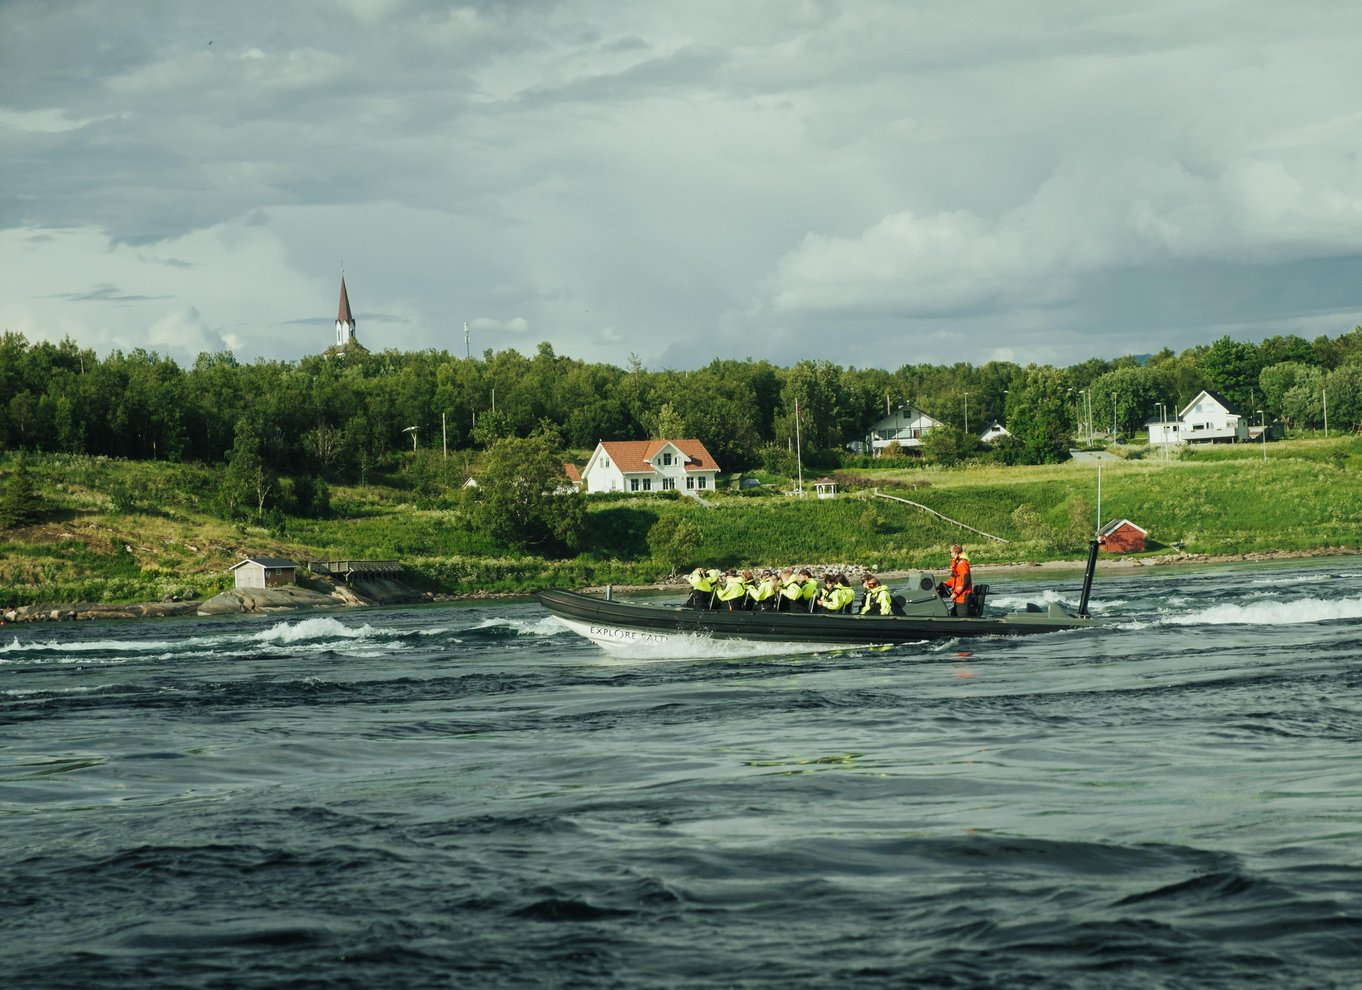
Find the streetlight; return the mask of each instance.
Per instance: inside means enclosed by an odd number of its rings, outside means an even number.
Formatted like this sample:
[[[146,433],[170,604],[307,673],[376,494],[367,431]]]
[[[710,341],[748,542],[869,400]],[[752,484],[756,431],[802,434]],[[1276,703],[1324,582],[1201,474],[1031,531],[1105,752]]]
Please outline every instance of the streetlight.
[[[402,432],[407,432],[411,433],[413,442],[413,451],[417,450],[417,431],[418,427],[414,426],[403,428]]]
[[[1260,409],[1256,410],[1260,415],[1260,434],[1262,442],[1262,449],[1264,462],[1266,462],[1266,441],[1265,414],[1264,410]]]
[[[969,434],[968,417],[968,405],[969,391],[964,391],[964,425],[965,433]]]

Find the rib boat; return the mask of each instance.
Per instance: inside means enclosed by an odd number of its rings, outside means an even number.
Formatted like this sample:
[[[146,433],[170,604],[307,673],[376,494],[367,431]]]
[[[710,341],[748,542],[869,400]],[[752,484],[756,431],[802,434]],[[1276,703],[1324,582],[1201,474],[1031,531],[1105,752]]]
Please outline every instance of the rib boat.
[[[1016,636],[1090,628],[1098,624],[1087,610],[1098,545],[1094,542],[1091,547],[1079,609],[1072,614],[1057,603],[1027,605],[1024,611],[992,612],[987,605],[987,585],[975,586],[968,617],[955,617],[936,592],[937,582],[929,572],[913,571],[895,584],[908,590],[896,598],[895,614],[810,613],[803,611],[754,611],[694,608],[686,604],[616,598],[608,587],[603,595],[555,589],[539,593],[539,603],[575,632],[610,650],[626,650],[632,647],[663,643],[682,636],[798,645],[804,648],[841,648],[857,645],[878,645],[985,636]]]

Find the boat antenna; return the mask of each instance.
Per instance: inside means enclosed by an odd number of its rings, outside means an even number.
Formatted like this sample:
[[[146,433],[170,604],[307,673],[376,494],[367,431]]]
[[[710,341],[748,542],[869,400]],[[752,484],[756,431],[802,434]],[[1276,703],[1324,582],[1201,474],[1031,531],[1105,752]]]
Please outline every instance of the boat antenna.
[[[1097,529],[1089,544],[1089,552],[1077,615],[1081,618],[1090,618],[1088,606],[1095,570],[1099,548],[1102,541],[1101,532],[1101,463],[1099,459],[1097,467]]]

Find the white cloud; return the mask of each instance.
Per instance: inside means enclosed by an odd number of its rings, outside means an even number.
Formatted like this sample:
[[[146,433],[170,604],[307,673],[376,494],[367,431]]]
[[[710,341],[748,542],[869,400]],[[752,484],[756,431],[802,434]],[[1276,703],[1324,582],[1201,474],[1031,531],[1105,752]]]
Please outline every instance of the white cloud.
[[[1362,13],[1340,4],[1157,0],[1131,8],[973,0],[955,5],[687,1],[679,5],[614,5],[591,0],[455,6],[423,0],[345,0],[320,19],[309,9],[249,2],[223,9],[148,0],[145,17],[112,22],[96,2],[6,9],[0,48],[9,80],[0,100],[7,168],[0,180],[0,269],[16,276],[0,317],[33,336],[69,334],[92,346],[153,340],[186,350],[221,340],[245,356],[297,357],[326,346],[342,259],[366,347],[460,347],[465,319],[481,349],[549,339],[559,353],[596,360],[701,363],[716,355],[892,364],[915,360],[1076,359],[1199,341],[1230,325],[1246,334],[1337,317],[1346,331],[1362,298],[1341,275],[1340,259],[1362,257],[1362,167],[1354,151],[1362,68],[1353,51]],[[885,340],[912,340],[887,361]]]

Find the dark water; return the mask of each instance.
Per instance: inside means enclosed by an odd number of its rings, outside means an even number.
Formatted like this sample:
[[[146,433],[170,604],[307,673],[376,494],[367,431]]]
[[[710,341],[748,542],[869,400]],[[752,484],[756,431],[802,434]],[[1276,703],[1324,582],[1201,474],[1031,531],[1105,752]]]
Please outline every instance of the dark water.
[[[1117,628],[1016,639],[787,656],[733,649],[709,658],[610,657],[528,603],[211,619],[0,628],[0,982],[9,987],[825,987],[1358,987],[1362,971],[1362,561],[1151,575],[1098,582],[1097,610],[1122,619]],[[990,581],[1001,600],[1039,600],[1049,587],[1072,599],[1077,577]]]

